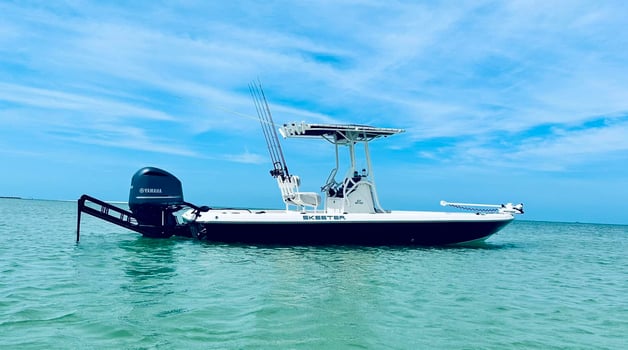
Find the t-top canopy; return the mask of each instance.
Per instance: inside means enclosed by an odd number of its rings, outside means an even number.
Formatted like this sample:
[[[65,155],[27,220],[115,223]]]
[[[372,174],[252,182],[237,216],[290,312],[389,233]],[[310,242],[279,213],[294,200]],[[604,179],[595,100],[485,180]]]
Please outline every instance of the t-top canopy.
[[[356,142],[367,142],[380,137],[385,137],[403,132],[404,129],[370,127],[372,126],[349,124],[310,124],[303,122],[297,123],[284,124],[279,130],[280,134],[285,138],[291,137],[308,138],[312,138],[319,137],[335,143]]]

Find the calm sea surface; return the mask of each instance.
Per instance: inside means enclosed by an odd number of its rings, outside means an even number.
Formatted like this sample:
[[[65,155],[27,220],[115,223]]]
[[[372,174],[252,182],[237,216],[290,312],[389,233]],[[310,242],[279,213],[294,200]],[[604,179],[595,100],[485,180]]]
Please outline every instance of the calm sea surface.
[[[628,226],[516,221],[479,248],[276,248],[216,245],[185,239],[151,240],[86,215],[83,219],[81,242],[75,243],[76,202],[0,199],[0,349],[407,349],[628,349]]]

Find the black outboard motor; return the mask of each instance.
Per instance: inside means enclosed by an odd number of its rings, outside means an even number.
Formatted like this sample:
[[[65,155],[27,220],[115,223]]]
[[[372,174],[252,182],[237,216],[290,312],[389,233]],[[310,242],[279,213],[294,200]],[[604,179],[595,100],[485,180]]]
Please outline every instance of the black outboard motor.
[[[162,238],[167,238],[173,235],[177,228],[177,221],[174,213],[187,204],[184,202],[181,182],[173,175],[161,169],[153,167],[146,167],[137,171],[132,178],[128,204],[131,211],[137,220],[139,225],[142,229],[143,235],[150,237]]]
[[[109,222],[142,234],[143,236],[157,238],[167,238],[173,236],[194,237],[192,226],[188,223],[178,223],[176,212],[188,207],[197,215],[210,209],[207,205],[199,207],[193,204],[184,202],[181,182],[173,175],[163,170],[152,167],[145,167],[136,172],[132,178],[128,204],[130,211],[85,194],[81,196],[77,202],[77,243],[80,236],[81,213],[85,213]]]

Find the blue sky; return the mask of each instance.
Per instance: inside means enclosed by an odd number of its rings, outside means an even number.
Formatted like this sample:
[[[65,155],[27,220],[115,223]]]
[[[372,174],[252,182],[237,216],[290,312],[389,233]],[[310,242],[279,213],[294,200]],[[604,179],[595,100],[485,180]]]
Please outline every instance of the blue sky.
[[[2,1],[0,9],[0,195],[50,199],[76,199],[84,192],[106,200],[127,200],[131,175],[144,166],[158,166],[182,179],[186,200],[199,204],[227,206],[282,207],[279,190],[268,172],[272,168],[247,85],[253,80],[261,80],[276,122],[353,123],[406,129],[405,133],[371,144],[380,200],[384,208],[440,210],[439,200],[485,203],[524,202],[527,213],[520,219],[628,224],[628,2],[620,1],[229,1],[77,1]],[[302,190],[318,190],[333,166],[333,149],[322,141],[281,140],[291,172],[302,176]]]

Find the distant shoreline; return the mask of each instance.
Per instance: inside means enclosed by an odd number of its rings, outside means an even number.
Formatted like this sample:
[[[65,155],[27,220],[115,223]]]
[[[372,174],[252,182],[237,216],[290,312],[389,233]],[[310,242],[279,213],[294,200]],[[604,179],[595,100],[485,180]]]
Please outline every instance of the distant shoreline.
[[[41,201],[62,202],[77,202],[77,199],[52,199],[40,198],[36,198],[28,197],[30,198],[15,196],[0,196],[0,199],[7,199],[24,200],[29,201],[27,200],[37,201]],[[129,203],[127,201],[115,200],[106,200],[104,201],[113,204],[125,204]]]
[[[599,225],[628,226],[628,223],[620,223],[616,222],[612,223],[592,222],[582,221],[558,221],[543,219],[529,219],[519,218],[515,221],[522,222],[539,222],[572,224],[586,224]],[[75,202],[78,200],[72,199],[53,199],[31,198],[27,198],[16,196],[0,196],[0,199],[23,200],[47,201],[58,202]],[[104,200],[111,204],[127,204],[127,201],[115,200]]]

